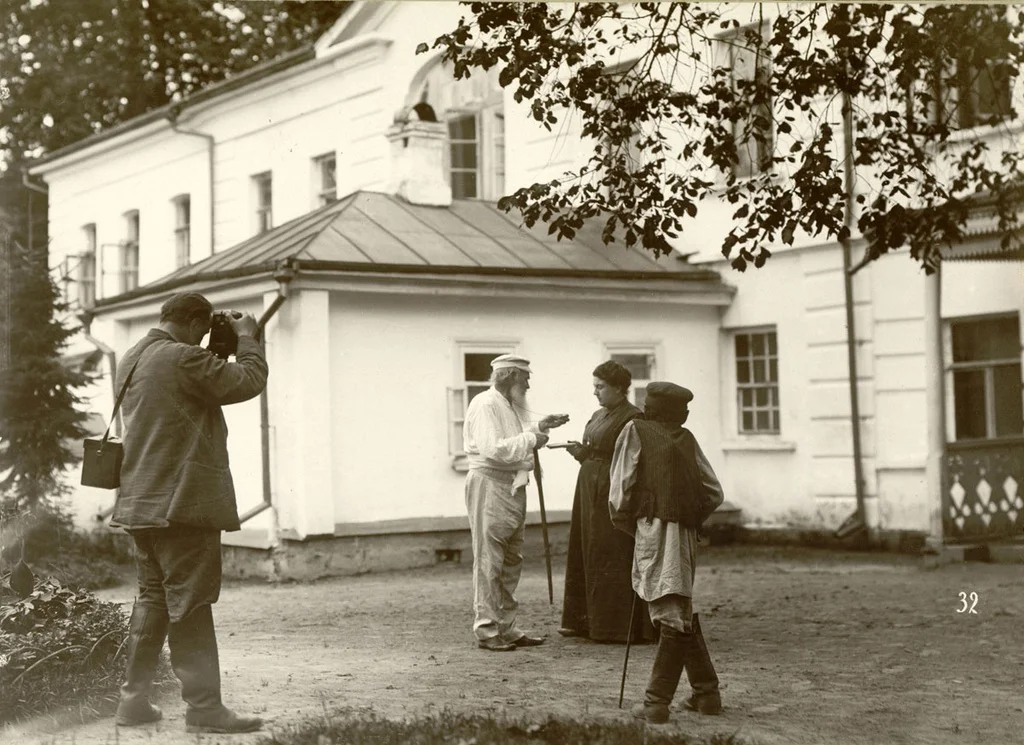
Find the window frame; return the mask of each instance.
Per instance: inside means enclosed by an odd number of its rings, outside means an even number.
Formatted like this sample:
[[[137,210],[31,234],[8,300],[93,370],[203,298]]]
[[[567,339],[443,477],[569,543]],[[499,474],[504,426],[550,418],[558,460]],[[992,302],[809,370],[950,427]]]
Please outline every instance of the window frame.
[[[612,342],[604,344],[605,360],[611,360],[618,356],[635,355],[643,355],[648,357],[649,375],[647,379],[634,377],[631,381],[628,398],[631,403],[642,410],[644,401],[637,396],[638,388],[642,388],[646,398],[646,388],[652,382],[659,380],[659,359],[661,359],[661,342]]]
[[[191,263],[191,200],[189,194],[181,194],[172,199],[172,203],[174,211],[174,219],[175,261],[176,269],[184,268]]]
[[[1024,418],[1024,368],[1020,351],[1016,356],[979,360],[953,361],[953,329],[956,324],[1014,319],[1017,323],[1017,349],[1022,349],[1020,313],[1008,312],[961,316],[944,319],[943,330],[943,354],[945,377],[946,417],[947,442],[955,445],[975,444],[1024,438],[1024,432],[996,435],[995,367],[1016,367],[1021,384],[1017,389],[1021,396],[1022,418]],[[955,376],[957,372],[966,372],[983,371],[985,410],[985,436],[958,438],[957,433],[957,401],[955,393]]]
[[[139,285],[139,265],[140,253],[139,249],[141,225],[140,216],[140,211],[136,209],[123,213],[125,224],[125,239],[121,244],[119,274],[119,289],[122,294],[136,289]]]
[[[96,282],[98,241],[97,236],[97,223],[87,223],[81,227],[85,236],[86,247],[80,256],[78,270],[78,289],[77,293],[79,306],[84,309],[90,308],[95,304],[97,287]]]
[[[273,173],[270,169],[259,173],[253,174],[250,178],[253,190],[254,218],[254,228],[256,235],[261,234],[273,229]],[[266,203],[263,202],[263,196],[267,197]],[[265,183],[267,190],[263,189]]]
[[[748,140],[741,142],[742,129],[746,121],[732,122],[732,134],[736,148],[738,161],[732,165],[733,174],[737,180],[753,179],[763,175],[770,175],[774,173],[774,154],[776,143],[776,135],[774,117],[774,99],[765,105],[769,124],[766,141],[762,144],[752,133]],[[740,48],[746,32],[760,25],[762,39],[768,38],[771,32],[771,21],[766,19],[760,23],[749,23],[717,36],[716,40],[725,56],[725,66],[729,71],[730,81],[734,89],[737,80],[746,78],[739,78],[736,73],[736,53]],[[762,73],[770,79],[773,71],[773,62],[770,56],[757,54],[751,64],[755,82],[758,78],[758,74]],[[748,154],[744,163],[743,154]],[[757,151],[752,154],[751,147]]]
[[[468,468],[462,432],[470,400],[469,387],[473,385],[490,387],[490,381],[466,381],[466,354],[492,354],[496,357],[503,354],[518,354],[519,341],[511,340],[468,340],[455,342],[454,355],[453,386],[448,388],[448,444],[452,467],[459,472]]]
[[[732,369],[732,379],[734,394],[736,432],[739,437],[761,437],[780,438],[782,434],[781,379],[780,350],[777,325],[761,325],[729,329]],[[754,380],[754,365],[755,361],[763,361],[765,365],[765,381],[760,383]],[[760,355],[753,354],[753,336],[764,336],[764,352]],[[741,359],[748,362],[750,374],[748,381],[742,382],[738,373]],[[742,336],[748,337],[748,354],[742,359],[737,348],[738,339]],[[767,412],[770,424],[766,430],[758,426],[758,413]],[[758,390],[768,390],[768,403],[762,406],[756,402]],[[753,391],[753,403],[748,407],[744,402],[744,392]],[[750,413],[752,417],[752,428],[747,429],[744,424],[744,413]],[[775,351],[771,352],[771,346],[768,342],[768,335],[773,335]],[[771,379],[771,361],[775,361],[775,380]]]
[[[335,150],[315,156],[311,159],[312,169],[313,208],[318,209],[337,201],[337,158]],[[325,182],[327,174],[325,167],[328,163],[334,165],[331,171],[333,183],[327,186]]]

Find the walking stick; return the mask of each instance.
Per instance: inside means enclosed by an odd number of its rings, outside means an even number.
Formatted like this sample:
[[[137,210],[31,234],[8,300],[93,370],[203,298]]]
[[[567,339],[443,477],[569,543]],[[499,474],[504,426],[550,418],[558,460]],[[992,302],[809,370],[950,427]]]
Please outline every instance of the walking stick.
[[[539,449],[535,448],[533,452],[535,461],[535,466],[534,471],[537,482],[545,555],[547,578],[549,597],[549,604],[553,604],[553,590],[551,560],[547,521],[542,482],[541,466],[539,456]]]
[[[636,592],[634,591],[631,607],[630,618],[628,628],[624,663],[620,687],[620,692],[618,708],[622,708],[623,697],[630,649],[631,644],[633,627],[635,615],[637,596]]]

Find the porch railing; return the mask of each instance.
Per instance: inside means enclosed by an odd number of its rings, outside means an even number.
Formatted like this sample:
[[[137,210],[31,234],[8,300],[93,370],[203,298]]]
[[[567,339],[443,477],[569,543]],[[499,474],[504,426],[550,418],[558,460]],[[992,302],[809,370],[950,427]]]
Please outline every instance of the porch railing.
[[[957,543],[985,539],[1003,538],[1024,534],[1024,437],[967,443],[949,443],[943,463],[943,516],[944,542]]]

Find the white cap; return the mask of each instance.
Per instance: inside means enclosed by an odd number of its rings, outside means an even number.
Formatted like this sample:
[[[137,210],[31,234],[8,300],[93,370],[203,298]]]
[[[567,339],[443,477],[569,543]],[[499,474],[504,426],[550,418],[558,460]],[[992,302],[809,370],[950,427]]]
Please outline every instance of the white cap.
[[[529,364],[529,360],[520,356],[512,354],[506,354],[496,357],[491,363],[492,370],[496,370],[506,368],[516,368],[532,374]]]

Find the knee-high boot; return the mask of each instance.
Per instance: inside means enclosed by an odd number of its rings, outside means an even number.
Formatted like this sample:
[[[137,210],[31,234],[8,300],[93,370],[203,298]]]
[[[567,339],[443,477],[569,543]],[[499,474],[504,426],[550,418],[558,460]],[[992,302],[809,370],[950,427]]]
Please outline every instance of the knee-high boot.
[[[660,636],[654,662],[645,697],[644,703],[633,708],[633,716],[658,724],[667,722],[669,718],[669,706],[675,695],[685,662],[685,635],[674,629],[663,624],[660,627]]]
[[[718,678],[701,631],[698,615],[692,614],[692,634],[685,635],[685,668],[693,693],[685,700],[684,705],[687,709],[710,715],[719,714],[722,709]]]
[[[218,651],[211,606],[205,605],[199,607],[182,620],[170,624],[168,636],[172,666],[181,683],[182,697],[187,704],[186,715],[186,728],[190,732],[236,733],[256,731],[262,727],[260,718],[240,717],[224,706],[221,699],[221,684]]]
[[[159,721],[162,717],[162,711],[150,701],[153,680],[168,629],[168,615],[166,609],[136,604],[133,608],[126,647],[126,661],[125,680],[120,690],[120,697],[115,718],[117,726],[134,726]]]

